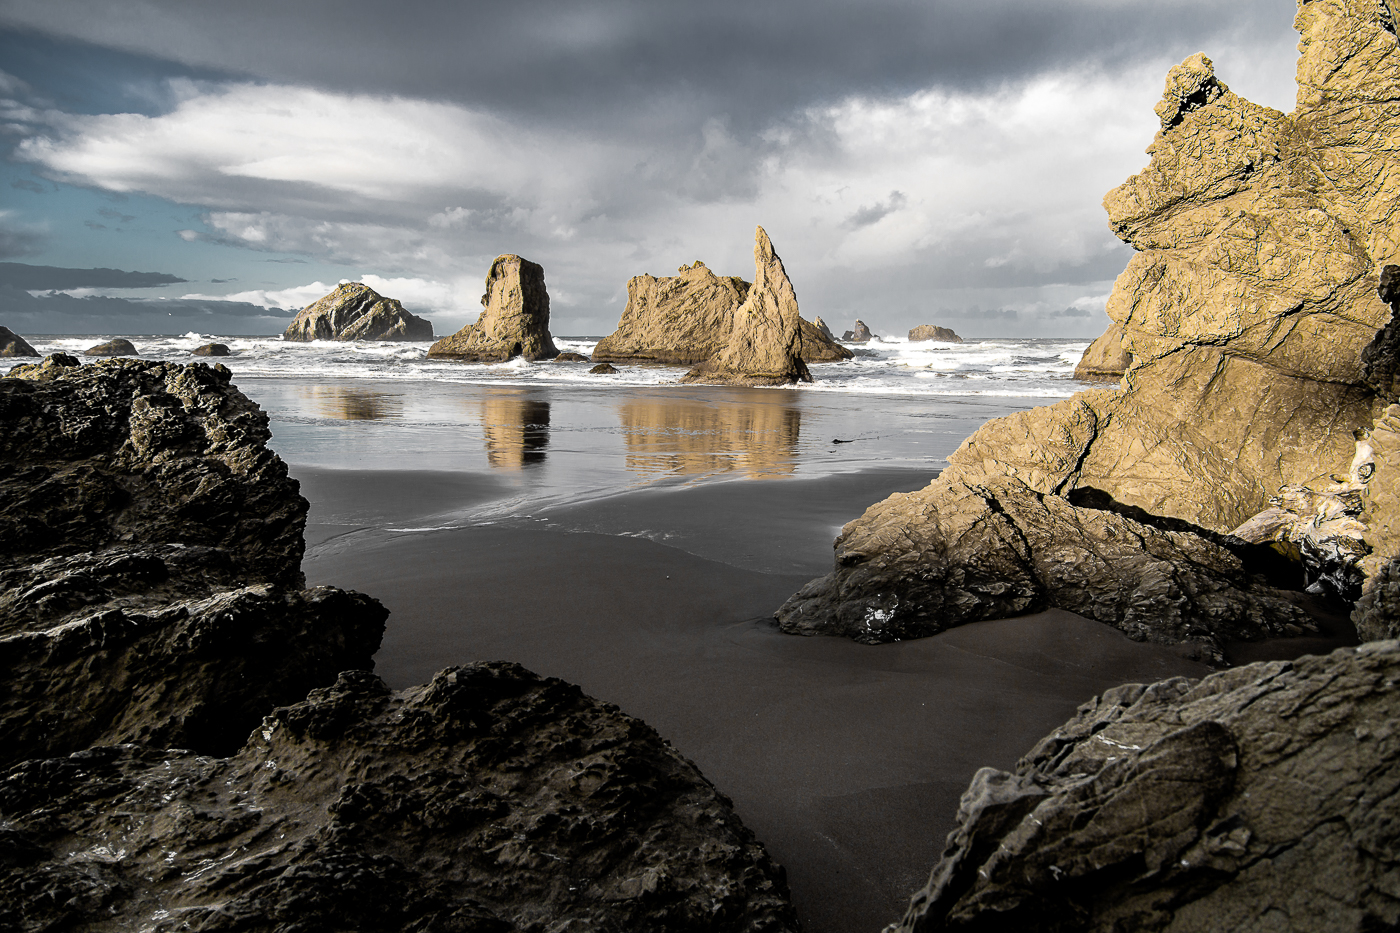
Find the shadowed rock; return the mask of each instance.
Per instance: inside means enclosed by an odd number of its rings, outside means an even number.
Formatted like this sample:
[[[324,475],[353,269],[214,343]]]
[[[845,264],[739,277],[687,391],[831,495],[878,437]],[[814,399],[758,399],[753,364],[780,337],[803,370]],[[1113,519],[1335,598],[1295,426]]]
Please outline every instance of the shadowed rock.
[[[735,309],[729,339],[724,348],[686,374],[681,381],[743,385],[782,385],[802,381],[811,382],[811,377],[800,355],[801,330],[796,295],[781,261],[762,227],[757,227],[755,237],[755,280],[742,304]]]
[[[1182,678],[1116,688],[1084,705],[1073,719],[1041,742],[1009,773],[987,768],[977,773],[959,805],[958,824],[926,888],[914,896],[904,920],[886,933],[950,931],[1116,931],[1210,933],[1221,930],[1366,931],[1400,927],[1396,882],[1395,826],[1400,822],[1400,749],[1391,726],[1400,716],[1400,643],[1387,641],[1295,661],[1254,664],[1193,682]]]
[[[0,805],[8,869],[0,874],[0,912],[16,932],[77,928],[340,931],[361,929],[506,933],[513,930],[796,931],[783,874],[733,812],[729,801],[648,726],[558,680],[538,677],[511,663],[448,668],[425,685],[395,693],[366,671],[345,672],[334,685],[270,714],[236,754],[224,760],[138,746],[96,748],[67,758],[22,762],[0,779]]]
[[[428,351],[428,357],[473,362],[502,362],[518,356],[530,361],[556,358],[560,352],[553,342],[549,330],[549,302],[542,266],[512,254],[504,254],[495,259],[486,278],[486,291],[481,300],[484,309],[477,322],[437,341]]]
[[[0,357],[38,357],[39,353],[20,336],[5,327],[0,326]]]
[[[1111,322],[1105,332],[1092,342],[1082,356],[1074,371],[1074,378],[1083,381],[1119,381],[1133,361],[1123,344],[1124,332],[1122,326]]]
[[[105,357],[138,356],[138,351],[130,341],[123,338],[116,338],[104,343],[91,347],[84,351],[84,356],[95,357]]]
[[[383,297],[363,283],[343,283],[330,293],[301,310],[285,330],[283,339],[295,341],[330,340],[406,341],[429,340],[433,338],[432,322],[406,311],[398,300]]]
[[[615,374],[620,371],[611,364],[606,363],[600,363],[590,368],[589,374]]]
[[[935,341],[953,343],[960,343],[964,341],[952,329],[939,326],[925,324],[914,327],[908,333],[908,340],[912,342]]]
[[[219,343],[208,343],[200,346],[190,351],[192,356],[211,357],[228,357],[231,353],[230,348],[226,345]]]

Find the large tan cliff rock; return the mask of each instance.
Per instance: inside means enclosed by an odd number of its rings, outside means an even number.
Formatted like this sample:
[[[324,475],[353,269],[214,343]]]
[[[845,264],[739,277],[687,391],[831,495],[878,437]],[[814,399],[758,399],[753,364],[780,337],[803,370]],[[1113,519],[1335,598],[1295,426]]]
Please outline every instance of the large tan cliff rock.
[[[649,275],[635,276],[628,283],[628,301],[615,332],[597,343],[591,358],[598,362],[693,364],[707,360],[725,347],[732,331],[735,310],[746,300],[752,284],[737,276],[717,276],[700,261],[679,268],[677,276],[659,278]],[[804,362],[835,362],[852,358],[853,354],[814,324],[799,318],[800,333],[798,351]]]
[[[431,340],[434,336],[432,322],[406,311],[398,300],[384,297],[362,283],[343,283],[322,298],[302,309],[284,331],[284,339],[296,341],[329,340],[352,341],[356,340],[393,341]]]
[[[1372,0],[1314,0],[1301,4],[1295,23],[1301,34],[1298,107],[1290,116],[1242,100],[1216,78],[1210,60],[1198,54],[1171,70],[1158,112],[1161,122],[1148,167],[1105,197],[1111,227],[1138,251],[1116,283],[1107,308],[1135,362],[1118,389],[1088,390],[1064,402],[989,422],[949,457],[949,467],[925,490],[877,505],[845,528],[837,542],[837,567],[779,610],[778,617],[792,631],[848,630],[850,619],[870,620],[867,641],[931,633],[951,624],[1006,613],[1001,601],[981,596],[955,614],[919,608],[930,566],[949,581],[976,570],[976,554],[951,567],[941,566],[948,541],[931,529],[944,513],[967,511],[967,490],[1016,480],[1056,512],[1074,508],[1075,526],[1099,525],[1082,504],[1212,540],[1270,508],[1284,487],[1340,492],[1358,446],[1396,394],[1362,359],[1386,328],[1392,312],[1377,295],[1378,268],[1397,257],[1400,202],[1400,49]],[[1047,571],[1025,609],[1077,604],[1071,575]],[[1391,506],[1366,512],[1372,566],[1393,557],[1396,544],[1380,535]],[[1232,586],[1258,602],[1259,581],[1235,572]],[[1109,525],[1086,545],[1093,550],[1124,530]],[[1122,585],[1131,592],[1139,569],[1125,566]],[[1173,638],[1169,625],[1138,637]],[[992,521],[997,509],[989,503],[976,520]],[[1027,546],[1045,548],[1060,539],[1053,534]]]
[[[781,261],[763,227],[757,227],[755,237],[755,276],[753,284],[743,302],[734,310],[732,327],[725,347],[687,373],[681,381],[744,385],[783,385],[812,379],[800,355],[802,334],[795,292]]]
[[[556,358],[560,352],[553,342],[549,329],[549,300],[542,266],[513,254],[503,254],[494,260],[485,280],[486,291],[481,300],[483,311],[476,322],[434,343],[426,354],[431,358],[452,359],[467,362],[503,362],[519,355],[530,361]]]

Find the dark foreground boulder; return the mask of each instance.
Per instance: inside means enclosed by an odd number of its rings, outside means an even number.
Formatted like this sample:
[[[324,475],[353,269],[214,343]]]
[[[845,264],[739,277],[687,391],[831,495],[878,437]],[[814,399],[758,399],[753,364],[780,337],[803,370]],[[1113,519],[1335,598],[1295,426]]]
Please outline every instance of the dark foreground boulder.
[[[386,611],[369,597],[325,587],[306,591],[300,567],[307,504],[282,462],[268,447],[268,418],[232,385],[227,368],[136,360],[109,360],[87,366],[57,353],[0,381],[0,560],[0,762],[68,754],[95,743],[146,742],[227,755],[270,708],[298,700],[348,667],[368,667],[380,641]]]
[[[432,340],[434,335],[431,321],[406,311],[398,300],[384,297],[362,283],[342,283],[334,290],[301,310],[284,331],[284,339],[294,341],[330,340],[409,341]]]
[[[220,343],[209,343],[199,346],[191,351],[191,355],[205,357],[226,357],[231,355],[231,350],[227,345]]]
[[[431,358],[450,359],[465,362],[503,362],[518,356],[530,361],[554,359],[560,354],[549,331],[550,305],[542,266],[513,254],[503,254],[494,260],[485,280],[486,293],[481,298],[483,311],[476,322],[434,343],[426,354]]]
[[[84,351],[84,356],[95,357],[106,357],[135,356],[139,355],[137,350],[131,342],[124,338],[116,338],[109,341],[91,347]]]
[[[353,670],[298,704],[273,711],[236,755],[223,760],[137,746],[95,748],[64,759],[24,762],[0,778],[0,813],[7,870],[0,872],[0,912],[15,931],[101,928],[165,931],[295,930],[310,933],[350,930],[495,933],[532,930],[789,932],[797,929],[782,873],[698,770],[646,725],[556,679],[538,677],[513,664],[477,664],[443,671],[428,684],[394,694],[377,677]]]
[[[0,357],[35,357],[39,356],[38,352],[19,335],[10,330],[6,327],[0,326]]]
[[[1289,930],[1301,933],[1400,929],[1400,740],[1393,725],[1400,719],[1400,642],[1384,641],[1295,661],[1254,664],[1193,681],[1178,678],[1154,684],[1121,686],[1081,707],[1076,717],[1044,740],[1009,773],[983,768],[961,800],[957,825],[927,887],[916,895],[897,933],[960,931],[1196,932]]]

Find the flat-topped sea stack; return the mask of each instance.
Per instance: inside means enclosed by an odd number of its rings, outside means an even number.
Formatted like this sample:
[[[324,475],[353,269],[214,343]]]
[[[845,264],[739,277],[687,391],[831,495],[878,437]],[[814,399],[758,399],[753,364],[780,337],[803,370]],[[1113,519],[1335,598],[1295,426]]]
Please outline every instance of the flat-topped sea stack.
[[[495,259],[486,277],[486,291],[481,300],[483,311],[476,322],[433,344],[427,354],[430,358],[451,359],[466,362],[502,362],[520,356],[529,361],[552,360],[561,353],[553,342],[549,329],[549,300],[542,266],[512,254],[504,254]]]
[[[1131,364],[1132,358],[1124,345],[1124,331],[1122,326],[1115,322],[1110,324],[1103,334],[1092,342],[1082,356],[1074,371],[1074,378],[1084,381],[1119,381]]]
[[[833,573],[808,585],[777,612],[784,630],[837,632],[873,642],[931,634],[954,624],[1050,607],[1066,608],[1117,626],[1136,638],[1197,643],[1304,628],[1274,583],[1386,607],[1400,542],[1400,408],[1392,371],[1392,309],[1378,295],[1381,268],[1400,256],[1400,54],[1391,24],[1371,0],[1302,3],[1295,23],[1302,35],[1297,109],[1289,116],[1242,100],[1220,82],[1203,54],[1170,69],[1149,166],[1104,198],[1112,230],[1138,250],[1113,288],[1107,309],[1133,362],[1120,387],[1086,390],[1066,401],[989,422],[962,444],[928,488],[880,502],[842,529]],[[1262,576],[1255,545],[1299,556],[1302,563]],[[1097,599],[1108,580],[1116,596]]]
[[[23,338],[6,327],[0,326],[0,357],[38,357],[39,355],[29,343]]]
[[[284,339],[294,341],[332,340],[347,341],[408,341],[431,340],[434,336],[431,322],[406,311],[398,300],[384,297],[362,283],[341,283],[330,293],[301,310],[284,331]]]
[[[743,302],[733,311],[732,326],[726,345],[713,356],[702,362],[683,377],[682,381],[734,385],[785,385],[800,381],[811,382],[811,377],[800,355],[802,333],[795,292],[780,259],[763,227],[757,227],[755,237],[755,279]]]
[[[911,342],[933,341],[951,343],[963,343],[962,338],[949,328],[932,325],[918,325],[910,330],[907,339]]]
[[[716,276],[703,262],[680,267],[676,276],[658,278],[650,275],[635,276],[628,283],[628,301],[615,332],[597,343],[592,355],[593,361],[670,364],[694,364],[709,359],[725,347],[731,335],[735,311],[747,298],[752,285],[738,276]],[[800,334],[797,354],[806,362],[836,362],[851,358],[853,353],[832,340],[830,333],[799,317]]]

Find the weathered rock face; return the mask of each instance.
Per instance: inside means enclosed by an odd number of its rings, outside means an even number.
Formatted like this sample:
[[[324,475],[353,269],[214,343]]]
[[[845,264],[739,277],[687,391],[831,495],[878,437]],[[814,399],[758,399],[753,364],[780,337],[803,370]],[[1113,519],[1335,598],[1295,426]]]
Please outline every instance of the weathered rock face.
[[[198,347],[190,351],[192,356],[211,357],[225,357],[231,354],[230,348],[226,345],[219,343],[209,343]]]
[[[0,910],[18,932],[103,925],[153,930],[347,930],[494,931],[562,929],[681,931],[796,931],[783,875],[733,813],[729,802],[649,727],[555,679],[542,679],[510,663],[449,668],[426,685],[395,694],[370,673],[348,672],[301,703],[273,711],[238,754],[223,760],[137,746],[92,749],[64,759],[22,762],[0,778],[0,809],[10,870],[0,873]]]
[[[1119,687],[1081,707],[1076,717],[1040,743],[1009,773],[983,768],[965,794],[943,858],[895,931],[1139,931],[1293,930],[1326,933],[1400,928],[1394,827],[1400,822],[1400,739],[1392,725],[1400,716],[1400,643],[1386,641],[1286,663],[1255,664],[1204,678]]]
[[[952,329],[933,325],[919,325],[908,331],[908,340],[912,342],[935,341],[953,343],[960,343],[964,341]]]
[[[620,371],[610,363],[599,363],[590,368],[589,374],[615,374]]]
[[[842,340],[849,342],[856,342],[860,343],[867,342],[872,339],[878,339],[878,335],[874,335],[863,321],[857,319],[852,330],[846,331],[843,335]]]
[[[751,289],[750,283],[736,276],[717,276],[698,260],[691,265],[679,267],[678,276],[657,278],[649,275],[633,277],[628,283],[628,301],[616,332],[600,341],[591,355],[595,361],[686,364],[700,363],[724,349],[731,336],[736,309],[744,303]],[[852,354],[811,323],[799,318],[800,334],[797,352],[805,362],[833,362],[851,358]]]
[[[22,337],[5,327],[0,326],[0,357],[36,357],[40,355]]]
[[[891,552],[848,547],[823,590],[878,610],[913,593],[923,567],[940,561],[945,545],[915,529],[936,527],[943,510],[957,512],[964,489],[1011,476],[1045,497],[1092,493],[1153,516],[1180,519],[1214,533],[1230,532],[1267,508],[1286,486],[1325,493],[1357,455],[1357,435],[1375,429],[1390,397],[1376,392],[1386,354],[1372,350],[1370,377],[1362,359],[1390,322],[1391,310],[1376,296],[1378,263],[1399,253],[1400,155],[1391,144],[1400,125],[1400,49],[1370,0],[1334,0],[1302,4],[1296,23],[1303,35],[1298,108],[1291,117],[1242,101],[1215,78],[1209,59],[1197,55],[1170,71],[1149,167],[1105,198],[1112,228],[1139,251],[1113,289],[1107,307],[1134,362],[1118,390],[1088,390],[1061,404],[989,422],[949,458],[950,468],[915,498],[879,505],[843,531],[844,541],[869,540]],[[1400,551],[1377,478],[1370,479],[1366,511],[1367,577]],[[859,585],[865,563],[896,560],[908,570],[900,580],[876,574],[880,588]],[[1045,597],[1051,606],[1074,602],[1073,592],[1053,588]],[[807,605],[806,614],[836,614],[837,603]]]
[[[589,357],[575,352],[561,352],[555,359],[556,362],[590,362]]]
[[[95,357],[106,357],[135,356],[139,355],[137,350],[131,342],[123,338],[116,338],[104,343],[91,347],[84,351],[84,356]]]
[[[800,355],[802,332],[795,291],[763,227],[757,227],[755,237],[755,280],[743,302],[735,309],[728,341],[724,348],[686,374],[681,381],[745,385],[783,385],[812,379]]]
[[[140,741],[223,754],[238,747],[251,727],[274,705],[295,701],[349,666],[368,666],[379,641],[386,612],[369,598],[327,587],[304,592],[300,563],[307,506],[281,460],[267,448],[267,416],[231,385],[226,368],[116,359],[88,366],[57,353],[40,364],[16,367],[0,389],[0,586],[0,676],[7,688],[0,700],[0,761],[67,754],[95,743]]]
[[[828,325],[818,316],[813,320],[813,325],[826,339],[834,342],[835,338]]]
[[[502,362],[520,355],[530,361],[555,358],[560,352],[553,342],[549,330],[549,300],[542,266],[512,254],[504,254],[495,259],[486,278],[486,291],[481,300],[484,309],[477,322],[437,341],[428,351],[428,357],[460,360],[467,362]]]
[[[1084,353],[1074,371],[1074,378],[1085,381],[1118,381],[1132,364],[1132,357],[1123,346],[1124,330],[1118,323],[1110,323],[1105,332],[1091,343]]]
[[[295,341],[327,340],[410,341],[434,339],[433,328],[430,321],[406,311],[398,300],[383,297],[363,283],[343,283],[330,293],[301,310],[285,330],[283,339]]]

